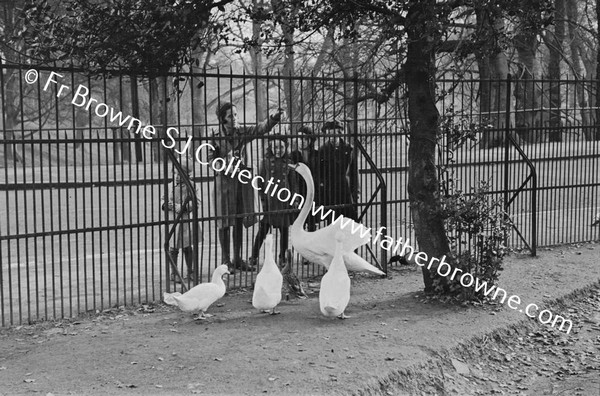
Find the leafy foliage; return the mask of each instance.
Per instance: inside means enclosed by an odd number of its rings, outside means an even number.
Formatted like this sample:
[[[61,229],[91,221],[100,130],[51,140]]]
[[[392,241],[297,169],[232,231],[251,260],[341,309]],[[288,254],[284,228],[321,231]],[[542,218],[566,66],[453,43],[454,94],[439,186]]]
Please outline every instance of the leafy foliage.
[[[464,273],[468,272],[481,281],[486,281],[491,288],[498,280],[503,260],[508,251],[505,242],[510,226],[510,222],[503,209],[501,201],[493,199],[489,193],[491,187],[488,181],[480,181],[469,195],[458,187],[451,165],[455,162],[453,155],[455,151],[470,142],[475,142],[479,126],[462,119],[457,124],[451,115],[441,121],[441,130],[447,138],[445,150],[449,154],[445,164],[439,166],[441,193],[439,215],[443,218],[451,250],[451,265]],[[472,287],[466,288],[460,284],[460,274],[450,281],[450,275],[444,278],[432,272],[434,288],[437,293],[453,295],[465,300],[479,300],[483,298],[483,289],[478,292]]]
[[[92,72],[111,67],[123,66],[133,72],[141,74],[157,75],[168,71],[171,67],[193,62],[191,54],[195,49],[206,47],[206,38],[203,29],[217,33],[222,29],[222,25],[210,20],[214,8],[222,10],[224,5],[233,0],[223,0],[219,2],[207,0],[114,0],[99,2],[92,0],[69,0],[62,2],[60,6],[52,6],[45,0],[30,0],[23,9],[24,28],[20,33],[32,50],[32,54],[47,60],[74,60],[84,65]]]

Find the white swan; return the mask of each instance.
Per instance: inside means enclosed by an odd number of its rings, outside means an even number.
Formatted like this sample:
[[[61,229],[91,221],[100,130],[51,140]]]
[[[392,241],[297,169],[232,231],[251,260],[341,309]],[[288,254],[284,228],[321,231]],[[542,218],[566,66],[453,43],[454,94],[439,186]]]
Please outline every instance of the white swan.
[[[215,302],[224,296],[226,289],[225,283],[223,281],[222,276],[230,273],[228,269],[227,265],[221,265],[215,269],[210,283],[202,283],[197,285],[183,294],[179,292],[169,293],[164,292],[164,302],[167,304],[177,306],[184,312],[201,312],[197,319],[203,319],[213,316],[205,313],[208,308]]]
[[[359,272],[366,272],[378,275],[385,275],[385,273],[369,263],[353,251],[359,247],[369,242],[371,234],[361,236],[362,226],[352,221],[342,228],[340,220],[336,221],[329,225],[312,232],[305,231],[303,226],[314,202],[314,183],[310,169],[303,163],[288,165],[302,176],[307,186],[307,193],[301,211],[291,227],[292,246],[306,259],[328,268],[334,256],[336,243],[335,237],[337,232],[342,232],[344,236],[342,248],[343,259],[347,270]],[[352,232],[353,229],[361,231]]]
[[[326,274],[322,277],[319,294],[320,309],[323,315],[330,317],[338,317],[342,319],[350,318],[344,314],[350,299],[351,280],[350,279],[342,257],[343,241],[344,235],[339,231],[336,236],[336,250],[332,261]]]
[[[283,277],[273,257],[273,234],[267,234],[265,241],[265,257],[263,265],[256,278],[252,301],[253,307],[259,310],[270,312],[271,315],[278,314],[274,309],[280,302],[282,298],[282,289]]]

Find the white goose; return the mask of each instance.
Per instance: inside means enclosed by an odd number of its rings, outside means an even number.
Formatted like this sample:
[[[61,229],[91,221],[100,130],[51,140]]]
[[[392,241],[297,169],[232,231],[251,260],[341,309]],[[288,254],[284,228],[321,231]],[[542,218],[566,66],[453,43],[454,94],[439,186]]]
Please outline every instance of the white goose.
[[[200,312],[200,316],[194,319],[203,319],[213,316],[205,313],[208,308],[215,302],[224,296],[226,288],[222,278],[224,274],[230,274],[227,265],[221,265],[215,269],[210,283],[202,283],[197,285],[183,294],[179,292],[169,293],[164,292],[164,302],[167,304],[177,306],[184,312]]]
[[[255,308],[264,312],[268,312],[272,315],[280,313],[275,311],[275,307],[279,304],[282,298],[282,289],[283,277],[273,257],[273,234],[267,234],[265,241],[265,257],[263,265],[256,278],[253,295],[252,303]]]
[[[351,281],[343,261],[342,254],[344,236],[340,231],[336,235],[336,243],[335,254],[327,272],[322,278],[320,288],[319,297],[320,309],[323,315],[330,317],[338,317],[342,319],[350,318],[344,314],[344,312],[350,300],[350,295]]]
[[[336,233],[340,232],[344,235],[342,251],[343,260],[348,271],[366,272],[378,275],[385,275],[385,273],[369,263],[353,251],[359,247],[369,242],[370,238],[370,233],[361,237],[360,232],[352,232],[352,229],[361,230],[362,226],[352,221],[342,228],[340,220],[313,232],[306,232],[303,227],[314,200],[314,183],[310,169],[303,163],[288,165],[302,176],[307,186],[307,193],[301,211],[291,227],[292,246],[306,259],[328,268],[333,258],[335,250]]]

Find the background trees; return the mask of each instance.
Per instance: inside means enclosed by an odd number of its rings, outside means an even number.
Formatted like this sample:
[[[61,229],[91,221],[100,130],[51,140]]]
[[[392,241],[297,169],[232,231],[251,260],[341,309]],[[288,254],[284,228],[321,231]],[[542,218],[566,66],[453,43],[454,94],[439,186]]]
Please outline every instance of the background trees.
[[[379,105],[390,101],[399,86],[406,86],[408,94],[396,106],[408,108],[410,147],[409,189],[413,219],[420,248],[431,256],[440,257],[449,253],[447,238],[439,216],[439,186],[435,166],[436,147],[440,134],[438,109],[441,97],[436,96],[436,79],[449,75],[479,79],[479,95],[470,99],[477,103],[481,116],[477,123],[492,126],[480,135],[480,148],[487,149],[502,145],[503,136],[506,84],[498,82],[511,74],[519,82],[514,92],[515,126],[523,143],[536,143],[565,138],[556,128],[577,121],[582,127],[581,138],[588,140],[600,139],[595,127],[600,117],[586,105],[596,106],[597,92],[578,90],[578,102],[582,108],[580,120],[566,120],[560,111],[561,85],[553,82],[546,91],[535,79],[588,78],[598,75],[597,5],[588,1],[562,0],[537,0],[524,3],[510,0],[440,1],[327,0],[321,1],[277,0],[108,0],[104,1],[72,0],[63,3],[35,0],[28,2],[4,3],[3,30],[5,41],[4,59],[12,62],[8,49],[52,61],[74,62],[93,72],[100,72],[107,67],[120,67],[135,74],[148,76],[153,124],[166,126],[173,117],[169,112],[181,89],[190,89],[201,82],[181,83],[163,78],[166,72],[174,70],[198,70],[214,65],[261,74],[276,69],[293,76],[318,74],[347,76],[376,74],[390,80],[385,87],[360,82],[357,87],[358,99],[338,87],[320,86],[296,79],[282,85],[282,98],[295,126],[310,118],[307,112],[319,99],[328,117],[344,114],[352,120],[356,101]],[[258,118],[266,115],[265,96],[273,88],[256,79],[252,90]],[[203,95],[195,95],[192,118],[195,124],[204,124]],[[12,131],[16,113],[11,104],[15,98],[8,95],[4,104],[6,117],[5,130]],[[308,94],[303,107],[296,98],[300,88]],[[425,286],[431,286],[428,272],[424,271]],[[548,119],[542,108],[552,108]],[[138,84],[134,81],[131,94],[132,99]],[[5,157],[17,161],[12,151]],[[7,73],[4,84],[13,84]],[[233,99],[242,93],[228,92]],[[194,135],[201,135],[203,131],[195,128]],[[14,18],[20,12],[24,19]]]
[[[224,6],[233,0],[152,0],[143,2],[136,0],[119,0],[100,2],[85,0],[71,0],[50,5],[47,0],[33,0],[25,5],[22,12],[25,24],[20,34],[35,57],[50,61],[66,62],[83,67],[92,74],[105,73],[107,69],[119,69],[133,76],[131,97],[138,97],[136,75],[147,77],[149,82],[152,125],[162,126],[158,136],[164,136],[164,131],[169,119],[174,120],[172,103],[176,100],[179,89],[179,80],[169,82],[166,74],[172,69],[197,68],[208,58],[215,35],[221,31],[224,24],[212,16],[213,10],[224,10]],[[198,121],[202,121],[202,99],[198,96],[195,108],[199,110],[193,117]],[[160,158],[160,146],[155,144],[154,159]],[[137,109],[132,109],[133,116],[137,117]]]

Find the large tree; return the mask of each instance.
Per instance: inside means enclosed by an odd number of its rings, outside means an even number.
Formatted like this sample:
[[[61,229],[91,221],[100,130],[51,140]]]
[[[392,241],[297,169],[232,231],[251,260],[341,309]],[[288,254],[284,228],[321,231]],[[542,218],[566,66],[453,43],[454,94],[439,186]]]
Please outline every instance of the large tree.
[[[489,65],[486,76],[503,78],[508,70],[503,45],[510,41],[502,20],[507,17],[525,18],[531,28],[523,34],[535,31],[534,27],[548,2],[543,0],[524,6],[517,2],[508,0],[490,1],[483,0],[469,1],[406,0],[393,2],[382,0],[331,0],[316,2],[295,2],[294,17],[282,18],[278,20],[298,21],[294,28],[305,31],[325,27],[337,27],[338,36],[357,40],[361,35],[360,23],[367,23],[380,34],[383,40],[401,56],[402,64],[397,65],[393,83],[373,95],[363,95],[379,101],[391,97],[390,93],[402,83],[407,87],[410,144],[409,149],[409,177],[408,190],[412,216],[419,248],[430,257],[440,258],[451,253],[443,219],[440,215],[440,193],[436,162],[436,148],[440,131],[435,88],[437,71],[436,62],[441,51],[464,57],[474,53],[479,57],[481,65]],[[431,273],[423,266],[423,277],[426,291],[433,287]],[[521,15],[525,6],[536,18]],[[486,29],[486,34],[482,35],[482,29]],[[455,39],[461,35],[460,43]],[[456,33],[462,29],[463,35]]]
[[[449,246],[442,220],[439,215],[439,185],[435,161],[439,116],[435,104],[435,59],[436,49],[440,42],[448,9],[438,7],[435,0],[400,2],[390,2],[373,0],[323,2],[313,6],[307,3],[296,8],[296,20],[303,21],[296,28],[304,30],[326,26],[337,26],[343,37],[354,38],[358,32],[356,21],[360,19],[368,19],[376,23],[383,33],[401,43],[407,42],[407,55],[404,67],[408,91],[410,129],[409,166],[409,182],[408,189],[415,230],[420,249],[432,257],[441,257],[449,254]],[[423,275],[426,290],[433,290],[433,285],[429,272],[423,266]]]

